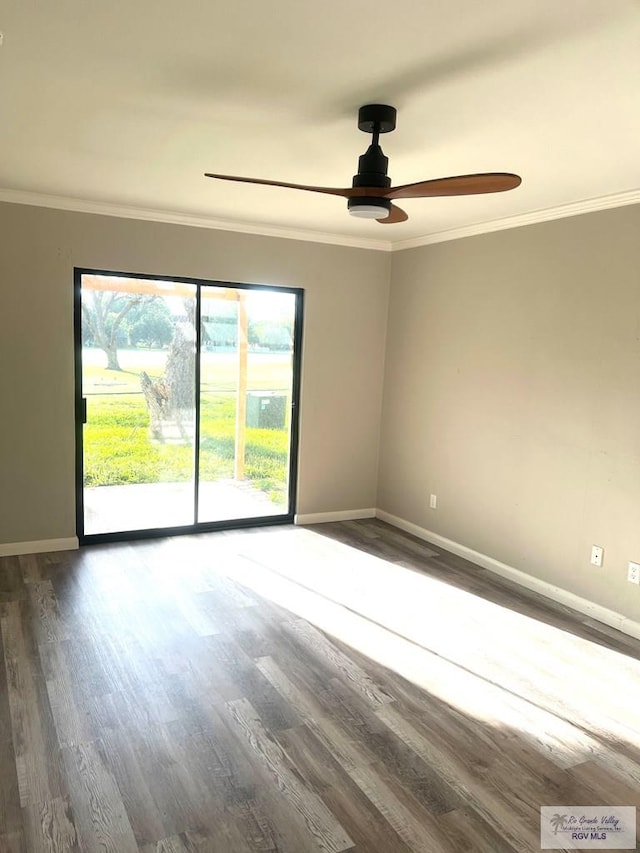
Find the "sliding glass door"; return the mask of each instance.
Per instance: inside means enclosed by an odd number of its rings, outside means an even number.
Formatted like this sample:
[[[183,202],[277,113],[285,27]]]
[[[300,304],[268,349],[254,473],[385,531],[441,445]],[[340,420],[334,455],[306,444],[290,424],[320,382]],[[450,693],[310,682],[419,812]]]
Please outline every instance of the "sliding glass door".
[[[76,316],[78,531],[83,541],[127,536],[291,520],[294,511],[300,328],[302,293],[298,290],[156,278],[80,270],[76,274]]]
[[[201,336],[199,384],[200,417],[198,500],[198,521],[204,523],[226,518],[242,518],[253,515],[270,516],[287,513],[289,504],[289,469],[294,368],[293,346],[297,296],[293,293],[208,287],[201,290]]]

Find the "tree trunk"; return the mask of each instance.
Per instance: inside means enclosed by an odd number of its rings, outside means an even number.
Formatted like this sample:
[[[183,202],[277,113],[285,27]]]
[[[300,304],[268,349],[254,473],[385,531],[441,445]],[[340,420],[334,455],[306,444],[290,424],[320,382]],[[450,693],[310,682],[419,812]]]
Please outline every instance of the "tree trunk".
[[[107,370],[120,371],[122,370],[119,364],[118,357],[117,348],[114,346],[104,346],[102,347],[105,352],[107,356]]]
[[[177,327],[175,336],[170,348],[165,375],[167,385],[169,390],[171,405],[173,409],[191,409],[194,405],[194,381],[195,355],[192,341],[186,339]]]
[[[194,387],[195,365],[195,305],[189,300],[185,300],[186,321],[176,323],[173,337],[170,347],[164,376],[152,380],[144,371],[141,375],[141,386],[145,396],[150,416],[152,436],[156,439],[164,442],[166,432],[177,431],[182,443],[189,443],[193,424],[195,401]]]
[[[168,390],[166,384],[163,380],[152,380],[144,370],[140,375],[141,387],[146,400],[150,418],[150,428],[153,439],[164,442],[164,426],[170,415],[168,403]]]

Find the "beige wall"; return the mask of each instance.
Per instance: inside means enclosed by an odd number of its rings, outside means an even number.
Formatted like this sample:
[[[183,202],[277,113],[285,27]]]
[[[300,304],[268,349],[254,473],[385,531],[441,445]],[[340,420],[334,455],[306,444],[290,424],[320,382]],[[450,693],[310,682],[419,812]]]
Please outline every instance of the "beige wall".
[[[5,204],[0,205],[0,544],[74,536],[73,266],[299,287],[305,288],[305,303],[298,512],[307,513],[375,507],[378,441],[390,268],[390,256],[379,252]]]
[[[640,590],[626,581],[627,561],[640,561],[640,205],[400,252],[393,259],[380,462],[379,508],[637,620],[640,615]],[[595,543],[605,547],[604,567],[590,567],[590,547]],[[438,495],[438,510],[428,510],[430,492]]]

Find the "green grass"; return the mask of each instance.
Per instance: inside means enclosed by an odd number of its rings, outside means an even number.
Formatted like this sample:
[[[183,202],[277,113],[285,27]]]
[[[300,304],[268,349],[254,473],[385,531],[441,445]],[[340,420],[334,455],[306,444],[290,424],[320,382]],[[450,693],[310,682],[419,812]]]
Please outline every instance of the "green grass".
[[[88,422],[84,429],[84,448],[85,486],[93,486],[188,481],[193,477],[194,449],[188,444],[163,444],[151,440],[148,413],[144,397],[139,393],[117,395],[109,394],[88,396]],[[210,393],[203,396],[201,408],[200,477],[202,481],[232,478],[234,470],[235,434],[235,398],[231,395],[215,395]],[[288,429],[278,430],[246,428],[245,477],[276,501],[286,500],[288,444]]]
[[[152,351],[151,355],[157,357],[157,363],[146,366],[141,363],[129,366],[120,371],[114,371],[92,364],[84,364],[82,372],[84,394],[135,393],[140,390],[140,374],[144,369],[153,379],[164,373],[168,351]],[[272,390],[288,388],[291,381],[291,357],[285,353],[268,356],[266,360],[259,355],[249,353],[247,372],[248,387],[252,390]],[[238,362],[231,353],[220,355],[204,353],[201,368],[201,383],[203,390],[220,391],[234,391],[237,387]],[[137,354],[131,351],[122,351],[121,362],[126,363],[131,357],[136,358]],[[141,354],[149,355],[149,350]]]

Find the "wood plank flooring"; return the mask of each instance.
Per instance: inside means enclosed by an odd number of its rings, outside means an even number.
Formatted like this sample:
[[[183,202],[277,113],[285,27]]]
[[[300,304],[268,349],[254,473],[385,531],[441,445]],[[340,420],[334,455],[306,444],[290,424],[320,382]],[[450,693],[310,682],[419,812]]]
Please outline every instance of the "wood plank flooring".
[[[375,853],[528,853],[539,851],[540,805],[640,805],[640,643],[373,519],[309,527],[275,527],[83,548],[79,551],[0,558],[0,853],[79,851],[107,853]]]

